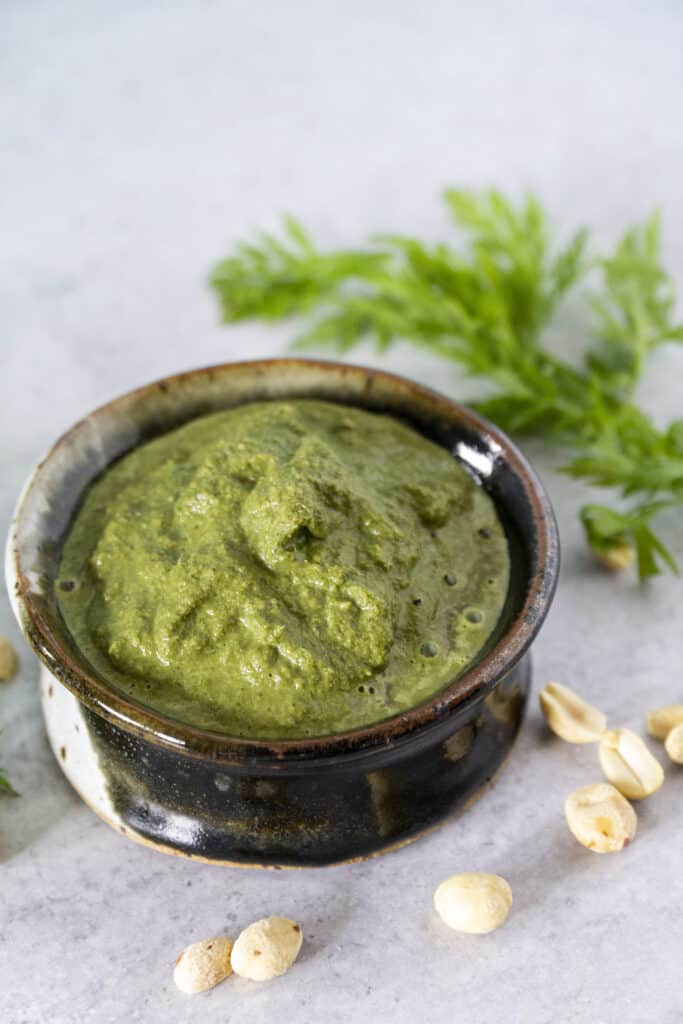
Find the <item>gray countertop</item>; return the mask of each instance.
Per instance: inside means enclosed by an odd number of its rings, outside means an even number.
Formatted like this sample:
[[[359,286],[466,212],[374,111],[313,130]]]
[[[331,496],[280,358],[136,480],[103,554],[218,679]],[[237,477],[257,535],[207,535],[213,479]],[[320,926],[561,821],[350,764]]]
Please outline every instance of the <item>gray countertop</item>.
[[[436,194],[448,183],[537,188],[562,227],[587,220],[605,242],[657,204],[665,210],[667,261],[683,287],[683,60],[683,14],[679,3],[525,4],[432,2],[263,3],[6,0],[0,13],[1,261],[0,521],[7,525],[16,495],[33,462],[62,430],[93,406],[145,380],[195,365],[286,351],[287,329],[221,328],[204,278],[211,263],[254,226],[272,226],[276,210],[296,211],[326,243],[356,243],[370,231],[399,230],[436,238],[446,225]],[[21,674],[0,693],[0,755],[22,797],[0,801],[0,1015],[3,1024],[191,1024],[198,1021],[407,1022],[670,1024],[683,1020],[681,905],[683,901],[683,771],[668,770],[665,787],[641,808],[638,840],[622,855],[600,858],[577,846],[566,829],[561,806],[571,788],[600,778],[595,750],[550,742],[534,705],[509,767],[489,793],[460,819],[404,850],[366,863],[334,869],[270,873],[212,868],[165,857],[127,842],[95,818],[69,789],[47,747],[38,706],[37,663],[23,644],[3,598],[0,625],[22,652]],[[585,492],[553,471],[552,458],[537,445],[529,449],[555,500],[565,557],[557,600],[536,647],[536,688],[551,677],[571,683],[601,706],[615,723],[641,729],[647,708],[682,698],[681,582],[669,576],[641,590],[630,577],[615,580],[595,569],[585,551],[574,513]],[[183,945],[273,912],[299,919],[307,936],[300,962],[286,977],[262,986],[234,979],[203,997],[185,998],[172,986],[171,965]],[[516,902],[505,928],[483,939],[448,933],[431,910],[432,890],[447,874],[468,869],[500,872],[510,880]],[[641,394],[658,416],[680,415],[683,351],[665,350],[649,373]],[[455,371],[402,346],[381,358],[364,348],[354,358],[386,365],[462,397],[467,391]],[[674,550],[683,555],[680,527],[672,516],[663,527]],[[570,345],[581,329],[568,319],[558,341]]]

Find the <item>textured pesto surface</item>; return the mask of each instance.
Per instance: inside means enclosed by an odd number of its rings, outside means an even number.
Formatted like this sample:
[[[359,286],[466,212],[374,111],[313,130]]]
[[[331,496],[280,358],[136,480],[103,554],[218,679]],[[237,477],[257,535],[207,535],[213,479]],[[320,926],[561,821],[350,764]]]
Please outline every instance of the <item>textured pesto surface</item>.
[[[298,400],[252,404],[198,419],[131,452],[93,484],[65,542],[57,590],[61,611],[78,645],[96,669],[127,694],[167,714],[203,727],[251,737],[292,737],[331,733],[368,724],[417,704],[462,671],[476,655],[496,625],[508,590],[509,564],[506,538],[490,499],[448,452],[392,418],[330,403]]]

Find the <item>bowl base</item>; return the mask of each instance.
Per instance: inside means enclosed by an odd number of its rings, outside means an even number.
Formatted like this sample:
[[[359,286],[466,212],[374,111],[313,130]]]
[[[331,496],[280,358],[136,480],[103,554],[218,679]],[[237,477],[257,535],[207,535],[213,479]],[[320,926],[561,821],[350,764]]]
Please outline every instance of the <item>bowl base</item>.
[[[443,740],[367,773],[350,767],[341,778],[325,773],[255,777],[231,772],[230,766],[200,761],[189,771],[186,757],[169,753],[121,731],[92,713],[44,667],[41,674],[41,695],[49,742],[65,776],[85,803],[108,825],[127,838],[164,853],[222,866],[283,869],[353,863],[395,850],[426,835],[463,812],[487,790],[506,763],[522,722],[531,678],[529,655],[483,701],[476,704]],[[279,822],[279,828],[264,830],[258,819]]]

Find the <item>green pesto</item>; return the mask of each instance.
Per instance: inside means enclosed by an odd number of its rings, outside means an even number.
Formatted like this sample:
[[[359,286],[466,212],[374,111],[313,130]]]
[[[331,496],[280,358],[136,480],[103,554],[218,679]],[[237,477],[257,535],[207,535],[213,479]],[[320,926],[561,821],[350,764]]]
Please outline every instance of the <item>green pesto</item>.
[[[416,705],[461,673],[479,652],[499,620],[509,584],[509,556],[505,535],[491,499],[447,451],[391,417],[321,401],[296,400],[254,403],[200,418],[130,452],[92,485],[65,541],[57,587],[59,607],[78,647],[100,674],[141,703],[197,726],[246,737],[289,738],[328,734],[367,725]]]

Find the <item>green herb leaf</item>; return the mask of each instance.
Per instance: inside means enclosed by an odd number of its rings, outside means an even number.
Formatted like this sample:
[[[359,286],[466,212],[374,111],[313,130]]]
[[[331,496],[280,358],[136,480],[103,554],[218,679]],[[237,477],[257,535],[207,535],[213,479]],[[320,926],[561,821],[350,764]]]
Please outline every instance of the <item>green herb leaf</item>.
[[[660,216],[654,213],[643,226],[632,228],[625,233],[611,257],[601,261],[603,276],[603,291],[591,296],[591,303],[596,322],[595,331],[598,343],[588,357],[588,365],[613,389],[630,397],[642,373],[649,353],[664,342],[683,340],[683,324],[671,321],[676,300],[673,284],[660,262],[661,242]]]
[[[0,772],[0,795],[9,796],[15,796],[15,797],[19,795],[15,789],[12,786],[8,779]]]
[[[564,472],[625,496],[642,495],[641,504],[626,514],[595,505],[580,513],[589,541],[596,549],[612,535],[630,539],[636,548],[641,578],[656,574],[663,563],[674,569],[675,563],[650,524],[658,512],[683,501],[683,419],[660,431],[634,401],[635,389],[650,356],[664,342],[683,340],[683,324],[674,320],[675,296],[673,282],[661,264],[659,216],[626,231],[608,258],[588,254],[588,232],[582,228],[558,246],[540,202],[529,194],[517,205],[496,190],[481,192],[453,188],[445,193],[445,202],[461,237],[450,244],[427,245],[409,236],[377,236],[366,249],[320,252],[297,220],[285,217],[282,239],[264,233],[253,243],[238,245],[233,255],[217,266],[210,279],[227,322],[256,318],[272,320],[309,313],[310,321],[296,344],[346,351],[368,338],[383,352],[398,340],[406,340],[461,365],[470,376],[489,382],[492,391],[476,408],[512,434],[534,434],[573,452]],[[587,353],[573,352],[562,358],[544,344],[546,332],[561,301],[592,270],[600,275],[601,286],[589,295],[594,342]]]
[[[660,574],[660,561],[677,574],[678,568],[672,555],[655,534],[650,525],[650,521],[657,512],[670,504],[665,501],[642,505],[624,513],[599,505],[585,505],[579,513],[590,545],[598,554],[605,553],[615,545],[630,540],[636,548],[640,578],[643,579]]]

